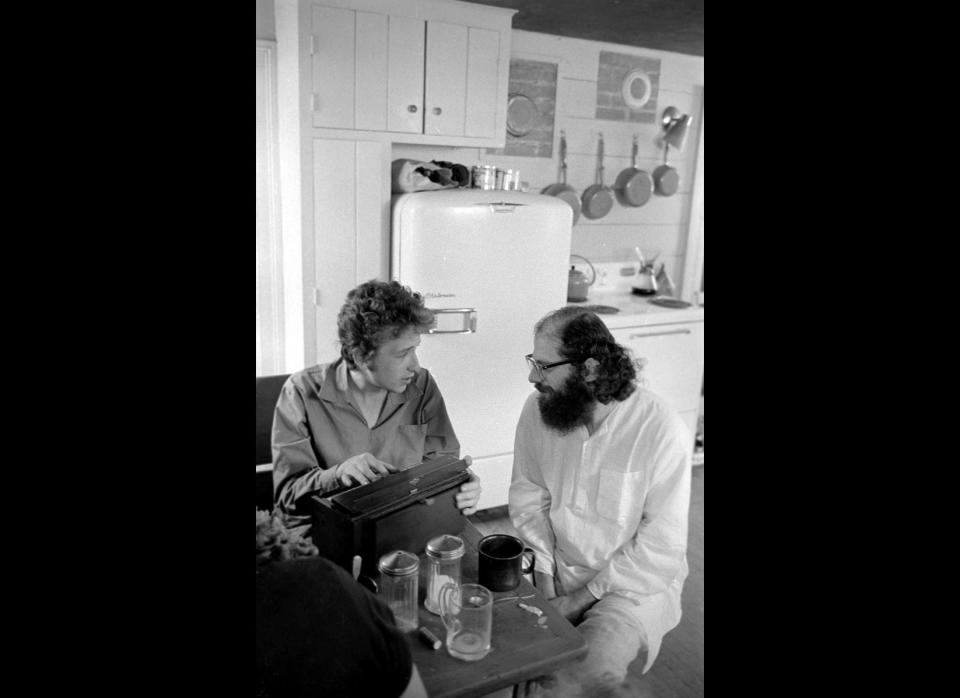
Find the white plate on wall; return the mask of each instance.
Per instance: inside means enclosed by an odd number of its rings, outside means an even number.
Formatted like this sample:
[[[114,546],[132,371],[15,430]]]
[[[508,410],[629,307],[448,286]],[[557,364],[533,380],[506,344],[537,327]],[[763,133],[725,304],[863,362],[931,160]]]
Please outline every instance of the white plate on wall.
[[[621,90],[622,96],[627,107],[634,111],[639,111],[650,99],[652,95],[652,83],[647,73],[639,69],[635,69],[628,73],[623,82]]]

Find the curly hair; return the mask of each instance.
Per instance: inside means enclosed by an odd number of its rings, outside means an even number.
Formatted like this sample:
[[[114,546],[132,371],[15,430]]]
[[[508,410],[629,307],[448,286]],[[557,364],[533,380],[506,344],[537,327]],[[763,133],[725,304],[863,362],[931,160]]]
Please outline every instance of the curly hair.
[[[637,365],[626,348],[618,344],[603,321],[593,312],[578,306],[565,306],[546,315],[535,325],[535,335],[545,331],[560,341],[559,353],[563,358],[572,360],[579,367],[581,380],[587,376],[587,369],[583,364],[589,357],[599,362],[595,381],[590,384],[595,400],[607,405],[612,399],[623,401],[636,389]]]
[[[377,280],[370,280],[351,290],[338,315],[338,334],[341,356],[352,369],[357,367],[356,358],[365,361],[370,359],[381,344],[391,338],[395,338],[408,328],[413,327],[422,333],[432,325],[434,318],[433,313],[425,307],[423,297],[396,281],[385,282]]]
[[[284,560],[302,557],[315,556],[319,554],[318,548],[308,539],[304,539],[301,533],[295,530],[288,530],[284,524],[279,510],[269,512],[256,509],[256,558],[258,567],[265,562],[277,560]]]

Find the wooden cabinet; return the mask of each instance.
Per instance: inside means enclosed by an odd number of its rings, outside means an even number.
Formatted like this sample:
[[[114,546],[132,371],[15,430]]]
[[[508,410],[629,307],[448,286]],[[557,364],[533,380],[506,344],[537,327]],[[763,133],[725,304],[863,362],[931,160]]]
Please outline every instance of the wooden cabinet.
[[[279,174],[285,265],[285,278],[303,293],[289,293],[302,318],[304,366],[336,357],[336,315],[348,290],[368,278],[388,278],[391,145],[398,142],[457,147],[503,147],[505,138],[512,10],[453,0],[274,0],[277,37]]]
[[[358,0],[324,0],[324,4],[310,5],[309,43],[311,78],[310,109],[313,127],[389,133],[395,142],[502,147],[504,143],[510,44],[510,11],[465,3],[448,2],[436,7],[429,3],[379,3],[368,9]],[[464,14],[461,18],[450,14],[451,8]]]
[[[618,343],[629,348],[635,357],[645,360],[644,368],[639,372],[639,377],[645,386],[668,402],[680,415],[689,429],[692,438],[696,431],[696,424],[699,411],[704,359],[704,322],[692,322],[637,326],[610,330]]]

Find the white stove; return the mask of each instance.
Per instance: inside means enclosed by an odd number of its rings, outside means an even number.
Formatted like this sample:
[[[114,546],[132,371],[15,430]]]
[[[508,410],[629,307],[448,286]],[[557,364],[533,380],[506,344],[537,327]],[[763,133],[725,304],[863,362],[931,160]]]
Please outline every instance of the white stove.
[[[704,310],[702,306],[692,305],[687,308],[672,308],[660,306],[649,302],[656,296],[645,296],[633,294],[631,290],[638,263],[597,263],[593,265],[598,277],[596,281],[589,289],[586,301],[570,304],[581,306],[607,306],[618,309],[616,313],[598,311],[598,314],[611,329],[648,325],[668,324],[682,322],[703,322]],[[584,263],[571,264],[589,276],[591,271]],[[633,275],[623,276],[620,271],[628,268],[633,270]]]

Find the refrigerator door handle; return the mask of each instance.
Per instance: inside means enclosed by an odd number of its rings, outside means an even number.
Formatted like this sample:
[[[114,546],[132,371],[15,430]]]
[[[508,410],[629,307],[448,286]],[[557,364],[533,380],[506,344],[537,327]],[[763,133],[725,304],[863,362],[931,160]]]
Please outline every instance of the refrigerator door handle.
[[[459,329],[438,329],[440,317],[435,318],[435,325],[426,332],[429,334],[443,334],[447,333],[466,334],[476,332],[477,318],[477,312],[475,308],[469,308],[441,309],[429,308],[435,315],[448,314],[456,314],[461,316],[462,323]]]

